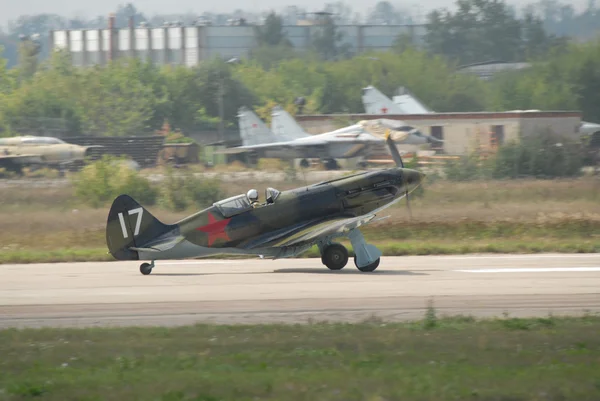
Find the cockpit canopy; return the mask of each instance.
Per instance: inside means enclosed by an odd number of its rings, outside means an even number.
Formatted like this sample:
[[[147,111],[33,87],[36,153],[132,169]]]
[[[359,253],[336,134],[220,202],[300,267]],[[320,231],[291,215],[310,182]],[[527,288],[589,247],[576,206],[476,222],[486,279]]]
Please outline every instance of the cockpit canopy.
[[[270,187],[265,190],[265,195],[267,204],[269,204],[274,203],[274,202],[280,195],[280,191],[277,190],[273,188]]]
[[[246,194],[241,194],[220,201],[213,204],[224,216],[226,218],[242,213],[253,208]]]
[[[0,146],[9,146],[32,145],[44,145],[65,144],[65,142],[57,138],[51,137],[24,136],[23,136],[15,136],[17,137],[0,138]]]
[[[241,194],[217,202],[213,204],[223,215],[226,219],[227,218],[243,213],[254,208],[253,207],[250,200],[246,194]],[[265,190],[266,202],[268,204],[272,204],[280,195],[280,191],[270,187]]]
[[[65,142],[57,138],[51,137],[25,137],[21,139],[21,143],[25,145],[46,145],[61,144],[65,144]]]

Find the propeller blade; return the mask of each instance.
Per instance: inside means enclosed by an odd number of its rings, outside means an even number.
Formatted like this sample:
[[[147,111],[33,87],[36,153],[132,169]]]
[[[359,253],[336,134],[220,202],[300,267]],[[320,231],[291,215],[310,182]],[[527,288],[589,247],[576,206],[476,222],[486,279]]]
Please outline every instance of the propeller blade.
[[[399,152],[390,134],[391,134],[391,130],[387,129],[385,136],[385,140],[388,146],[393,159],[395,163],[398,167],[404,168],[404,164]]]

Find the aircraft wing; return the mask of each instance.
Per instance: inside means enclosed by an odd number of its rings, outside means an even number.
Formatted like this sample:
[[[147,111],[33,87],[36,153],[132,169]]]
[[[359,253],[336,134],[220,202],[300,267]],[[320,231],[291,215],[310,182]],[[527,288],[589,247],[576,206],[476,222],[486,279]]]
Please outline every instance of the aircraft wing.
[[[214,153],[225,154],[233,154],[249,152],[256,152],[276,150],[278,151],[287,150],[300,150],[323,146],[328,144],[328,142],[324,140],[315,138],[302,138],[301,140],[285,141],[253,145],[241,146],[224,149]]]
[[[9,155],[4,154],[0,154],[0,165],[5,164],[25,164],[38,163],[42,163],[43,161],[41,156],[36,154]]]
[[[376,216],[374,213],[369,215],[356,217],[346,216],[339,216],[316,220],[299,224],[286,230],[281,232],[271,233],[267,236],[257,238],[245,245],[246,248],[273,247],[284,247],[305,244],[313,242],[320,238],[345,233],[351,230],[359,227],[372,221]]]

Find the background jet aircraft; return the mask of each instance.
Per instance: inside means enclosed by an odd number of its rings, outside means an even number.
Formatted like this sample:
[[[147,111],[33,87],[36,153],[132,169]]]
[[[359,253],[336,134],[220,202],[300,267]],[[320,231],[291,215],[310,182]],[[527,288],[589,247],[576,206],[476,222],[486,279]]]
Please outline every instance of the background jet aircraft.
[[[424,175],[418,171],[404,168],[400,155],[393,141],[392,135],[388,133],[386,140],[397,167],[359,173],[354,175],[281,192],[271,188],[266,189],[266,202],[254,206],[253,190],[221,201],[174,224],[163,224],[128,195],[121,195],[114,200],[108,215],[106,231],[107,246],[113,257],[119,260],[152,260],[140,265],[140,272],[145,275],[150,274],[156,260],[190,258],[221,254],[236,254],[257,255],[274,259],[293,257],[317,245],[322,255],[322,263],[332,270],[342,269],[348,262],[348,251],[342,244],[332,242],[335,238],[346,237],[351,241],[356,256],[354,260],[356,267],[362,272],[372,272],[378,267],[382,253],[374,246],[366,243],[358,227],[373,221],[379,212],[397,202],[420,185]]]
[[[24,166],[31,165],[38,166],[45,165],[51,167],[60,167],[78,160],[82,160],[89,155],[92,148],[102,147],[100,146],[88,146],[86,147],[67,143],[57,138],[52,137],[20,136],[18,137],[0,138],[0,166],[14,171],[20,171]]]
[[[391,129],[397,132],[394,139],[396,143],[415,145],[420,145],[430,143],[436,138],[425,136],[415,127],[406,125],[404,122],[390,119],[378,119],[376,120],[363,120],[356,124],[342,129],[359,126],[363,129],[376,136],[379,140],[378,148],[382,149],[386,148],[385,142],[383,138],[387,129]],[[297,139],[307,137],[315,137],[313,135],[306,133],[293,117],[289,113],[279,106],[275,106],[272,112],[272,122],[271,129],[274,134],[284,137]],[[332,132],[328,132],[320,135],[328,134]]]
[[[408,114],[429,114],[434,112],[426,106],[405,88],[401,87],[399,90],[399,95],[395,96],[392,100],[386,96],[376,88],[371,85],[362,89],[362,100],[366,113],[378,115],[385,114],[399,115]]]
[[[383,137],[388,129],[394,131],[393,139],[398,143],[415,144],[431,143],[431,138],[421,133],[415,128],[407,125],[400,121],[386,119],[366,120],[357,123],[337,130],[315,135],[307,134],[288,113],[280,107],[276,107],[273,111],[273,131],[269,129],[259,117],[249,109],[242,107],[238,113],[240,132],[243,145],[227,149],[221,152],[230,154],[252,152],[260,158],[303,159],[303,165],[307,165],[306,159],[318,158],[324,161],[327,168],[331,169],[338,168],[335,159],[362,157],[382,151],[385,144]]]

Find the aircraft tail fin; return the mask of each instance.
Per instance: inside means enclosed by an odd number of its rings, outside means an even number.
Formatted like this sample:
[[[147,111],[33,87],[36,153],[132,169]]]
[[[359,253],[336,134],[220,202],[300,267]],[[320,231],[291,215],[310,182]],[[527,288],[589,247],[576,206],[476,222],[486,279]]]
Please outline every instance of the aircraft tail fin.
[[[275,142],[277,139],[265,123],[251,110],[245,107],[241,107],[238,112],[238,122],[243,146],[257,145],[262,144]]]
[[[430,109],[405,87],[400,87],[398,91],[398,95],[394,96],[393,103],[403,110],[403,114],[429,114],[434,112]]]
[[[400,107],[376,88],[372,86],[369,86],[362,89],[362,100],[366,114],[373,114],[377,115],[386,114],[406,114]]]
[[[288,112],[280,106],[275,106],[272,111],[272,118],[271,131],[279,137],[285,140],[292,140],[311,136],[304,131],[304,130]]]
[[[137,250],[141,250],[151,243],[155,243],[162,238],[169,242],[176,234],[177,225],[168,225],[161,222],[132,198],[127,195],[120,195],[113,202],[108,215],[106,230],[106,243],[110,253],[116,260],[138,260],[139,256]]]

